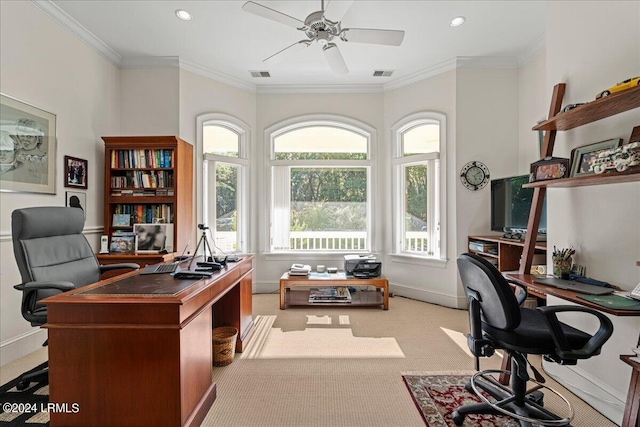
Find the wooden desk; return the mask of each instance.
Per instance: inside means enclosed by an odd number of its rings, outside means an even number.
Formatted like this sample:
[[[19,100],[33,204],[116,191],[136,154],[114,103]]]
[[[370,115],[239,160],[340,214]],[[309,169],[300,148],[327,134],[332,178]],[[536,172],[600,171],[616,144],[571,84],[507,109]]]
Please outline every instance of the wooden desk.
[[[141,268],[151,264],[155,264],[163,262],[168,262],[173,260],[175,253],[170,253],[168,254],[96,254],[96,257],[101,265],[106,265],[120,263],[135,263],[139,264]],[[114,277],[125,273],[127,270],[115,270],[113,271],[106,272],[100,277],[103,279]]]
[[[632,367],[632,374],[628,391],[623,420],[621,427],[637,427],[640,423],[640,363],[639,363],[630,359],[635,355],[621,355],[620,359],[624,362]]]
[[[552,295],[569,301],[578,304],[598,310],[603,312],[617,316],[640,316],[640,310],[626,310],[614,309],[596,304],[578,297],[580,293],[568,290],[564,290],[540,284],[534,282],[535,277],[533,275],[525,274],[515,274],[507,273],[506,277],[524,285],[529,293],[536,296],[540,296],[546,299],[546,295]]]
[[[351,307],[354,306],[382,306],[384,310],[388,310],[389,306],[389,289],[388,280],[383,276],[372,278],[356,278],[352,276],[327,279],[314,279],[307,276],[290,276],[286,271],[281,277],[279,282],[280,302],[280,309],[284,310],[286,306],[338,306],[343,305]],[[352,294],[352,302],[347,304],[330,302],[324,303],[309,303],[309,291],[294,291],[292,288],[296,286],[315,287],[348,286],[372,286],[376,287],[376,292],[364,291],[358,291]],[[382,294],[378,291],[382,290]]]
[[[235,326],[239,331],[236,350],[242,352],[243,342],[252,326],[251,300],[252,288],[252,257],[247,256],[205,280],[177,280],[168,274],[144,275],[133,272],[45,299],[48,308],[49,378],[50,403],[78,403],[78,413],[50,412],[51,426],[199,426],[216,398],[216,385],[212,380],[212,326]]]

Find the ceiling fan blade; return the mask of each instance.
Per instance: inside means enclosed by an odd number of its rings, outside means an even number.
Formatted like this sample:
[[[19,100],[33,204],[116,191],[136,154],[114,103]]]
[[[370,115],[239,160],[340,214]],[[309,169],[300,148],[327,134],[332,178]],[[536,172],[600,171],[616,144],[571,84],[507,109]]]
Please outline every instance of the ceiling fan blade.
[[[332,43],[328,43],[323,49],[324,54],[327,61],[330,67],[335,75],[346,75],[349,71],[345,62],[337,46]]]
[[[353,0],[345,1],[331,0],[327,0],[324,10],[324,14],[325,18],[333,22],[337,22],[341,21],[344,16],[350,8],[353,3]]]
[[[303,21],[298,20],[298,19],[282,13],[268,7],[259,4],[252,1],[247,1],[242,7],[243,10],[250,13],[284,24],[293,27],[297,29],[302,27],[305,25]]]
[[[263,60],[263,63],[268,64],[275,64],[279,62],[283,59],[283,57],[302,50],[307,47],[311,44],[311,40],[302,40],[291,45],[279,51],[267,58]],[[286,51],[288,55],[279,55]]]
[[[342,39],[348,42],[365,43],[399,46],[402,42],[405,34],[405,32],[401,30],[367,29],[359,28],[349,28],[343,30]]]

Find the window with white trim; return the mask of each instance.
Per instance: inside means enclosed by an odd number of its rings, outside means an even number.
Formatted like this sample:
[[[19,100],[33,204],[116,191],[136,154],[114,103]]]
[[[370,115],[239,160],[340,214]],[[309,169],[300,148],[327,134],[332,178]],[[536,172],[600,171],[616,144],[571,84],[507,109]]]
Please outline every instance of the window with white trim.
[[[280,127],[269,133],[271,153],[270,160],[271,181],[270,202],[270,229],[269,252],[332,251],[371,251],[371,189],[372,163],[371,157],[372,133],[360,127],[337,120],[306,120]]]
[[[394,143],[393,172],[394,198],[394,253],[434,259],[445,259],[442,221],[444,217],[444,166],[440,159],[445,146],[445,115],[425,112],[412,115],[398,122],[392,129]]]
[[[202,217],[211,232],[215,251],[224,253],[237,252],[246,252],[247,219],[246,204],[246,196],[247,178],[249,162],[247,154],[247,129],[229,121],[219,120],[207,120],[202,122],[202,192],[203,196],[202,209]]]

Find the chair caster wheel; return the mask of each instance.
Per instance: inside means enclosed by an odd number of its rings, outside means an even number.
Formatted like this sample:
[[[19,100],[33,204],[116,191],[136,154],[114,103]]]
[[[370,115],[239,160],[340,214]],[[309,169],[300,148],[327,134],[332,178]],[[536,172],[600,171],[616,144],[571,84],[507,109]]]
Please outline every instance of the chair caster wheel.
[[[456,426],[460,426],[464,423],[465,415],[462,415],[457,412],[459,411],[454,411],[451,415],[452,419]]]
[[[19,391],[22,391],[28,388],[28,387],[30,383],[29,381],[21,381],[16,385],[16,389]]]

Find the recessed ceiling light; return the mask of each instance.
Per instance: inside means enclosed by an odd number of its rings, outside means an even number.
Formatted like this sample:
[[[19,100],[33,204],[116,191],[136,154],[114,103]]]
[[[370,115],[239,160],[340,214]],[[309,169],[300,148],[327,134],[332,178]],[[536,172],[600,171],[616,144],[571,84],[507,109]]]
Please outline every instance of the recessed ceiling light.
[[[455,27],[462,25],[466,20],[467,19],[463,16],[457,16],[450,21],[450,26]]]
[[[182,20],[187,21],[191,19],[191,15],[186,11],[181,9],[179,9],[175,11],[175,13],[178,18]]]

